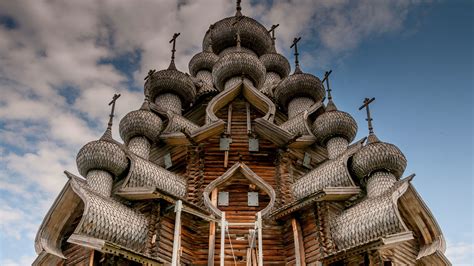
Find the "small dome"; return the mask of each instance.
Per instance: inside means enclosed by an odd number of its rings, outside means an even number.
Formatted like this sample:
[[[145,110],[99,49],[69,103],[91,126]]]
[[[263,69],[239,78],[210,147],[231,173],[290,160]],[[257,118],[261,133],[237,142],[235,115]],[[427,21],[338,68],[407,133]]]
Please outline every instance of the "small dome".
[[[184,73],[177,70],[170,65],[170,68],[153,73],[150,78],[149,77],[145,83],[145,91],[147,91],[150,97],[150,100],[153,102],[158,95],[165,93],[172,93],[178,95],[182,101],[183,107],[187,107],[194,102],[196,95],[196,89],[192,80],[190,76]]]
[[[89,170],[99,169],[107,171],[111,173],[115,176],[119,176],[127,169],[128,165],[127,157],[123,149],[116,143],[107,140],[99,139],[101,140],[92,141],[83,146],[78,153],[76,159],[76,163],[80,174],[85,177]]]
[[[129,142],[131,138],[138,136],[144,136],[153,142],[157,140],[162,129],[163,124],[160,117],[154,113],[148,110],[144,110],[140,109],[140,110],[133,111],[124,116],[119,125],[119,129],[121,138],[127,143]]]
[[[284,78],[288,76],[290,72],[290,65],[288,61],[283,55],[276,53],[269,53],[261,56],[260,59],[263,64],[265,67],[267,72],[274,72],[280,75],[281,78]]]
[[[249,49],[245,47],[241,47],[233,46],[234,47],[229,47],[225,49],[218,54],[219,58],[220,58],[228,54],[236,52],[244,52],[249,54],[253,56],[257,56],[258,57],[256,53],[250,49]]]
[[[189,63],[189,70],[191,75],[194,76],[201,70],[207,70],[211,72],[214,65],[218,60],[220,56],[218,56],[212,52],[207,51],[203,51],[193,56]]]
[[[325,145],[327,140],[333,137],[342,137],[348,141],[349,143],[353,141],[356,135],[357,131],[357,124],[350,114],[337,110],[332,111],[327,111],[317,117],[313,124],[313,132],[317,139],[320,144]]]
[[[307,97],[311,98],[316,102],[320,102],[325,96],[325,91],[321,82],[319,78],[318,78],[313,75],[305,73],[298,72],[291,75],[281,81],[274,91],[274,95],[280,106],[286,109],[291,99],[298,97]]]
[[[227,54],[220,58],[214,66],[212,73],[214,83],[217,88],[222,91],[224,87],[225,82],[230,78],[235,77],[239,77],[243,75],[251,80],[254,84],[257,89],[258,89],[263,85],[265,78],[266,71],[264,66],[261,62],[257,57],[241,51],[236,52]]]
[[[225,18],[215,23],[212,30],[212,45],[213,51],[217,54],[229,47],[235,46],[235,36],[239,26],[242,43],[242,46],[251,49],[259,56],[270,52],[272,42],[271,37],[266,28],[254,19],[244,16],[238,16],[242,19],[235,25],[232,24],[236,21],[236,15],[231,17]],[[208,47],[211,43],[211,32],[209,31],[204,35],[203,48]]]
[[[352,159],[352,169],[358,178],[363,178],[376,171],[387,171],[393,173],[398,178],[400,178],[406,168],[407,162],[405,157],[401,151],[395,145],[378,141],[367,144],[356,153],[354,155]]]

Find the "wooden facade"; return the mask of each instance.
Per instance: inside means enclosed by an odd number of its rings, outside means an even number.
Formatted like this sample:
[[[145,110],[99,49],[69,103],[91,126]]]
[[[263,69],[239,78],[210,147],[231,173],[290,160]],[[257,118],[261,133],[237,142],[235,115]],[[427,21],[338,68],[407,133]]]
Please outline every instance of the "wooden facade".
[[[128,113],[119,124],[124,144],[115,141],[111,134],[112,118],[107,130],[99,140],[88,143],[80,151],[77,159],[79,171],[84,178],[66,172],[69,180],[43,221],[35,242],[38,257],[33,265],[262,265],[450,265],[444,254],[445,244],[441,231],[434,218],[410,182],[414,175],[401,178],[407,162],[404,156],[394,145],[380,141],[373,133],[367,100],[365,104],[369,115],[369,137],[353,142],[357,128],[355,120],[347,113],[337,110],[328,89],[328,102],[324,104],[325,89],[319,78],[301,71],[297,57],[295,72],[290,76],[288,60],[276,52],[272,35],[258,22],[242,15],[239,5],[235,16],[216,22],[204,36],[205,48],[190,61],[190,76],[177,70],[174,64],[175,41],[179,34],[174,34],[172,59],[169,69],[150,72],[145,84],[145,100],[141,109]]]

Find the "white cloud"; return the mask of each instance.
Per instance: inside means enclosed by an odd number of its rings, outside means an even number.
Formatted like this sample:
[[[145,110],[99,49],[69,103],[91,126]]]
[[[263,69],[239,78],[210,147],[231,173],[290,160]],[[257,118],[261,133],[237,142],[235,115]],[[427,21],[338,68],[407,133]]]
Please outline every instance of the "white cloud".
[[[458,242],[451,242],[453,243],[448,242],[447,246],[446,255],[450,260],[453,265],[473,265],[474,263],[474,243]]]

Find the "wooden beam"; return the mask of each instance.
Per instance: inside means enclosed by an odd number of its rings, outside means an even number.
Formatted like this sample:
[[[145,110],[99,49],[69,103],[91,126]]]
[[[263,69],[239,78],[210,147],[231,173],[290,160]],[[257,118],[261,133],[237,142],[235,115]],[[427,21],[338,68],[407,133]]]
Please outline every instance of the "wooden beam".
[[[232,118],[232,104],[229,104],[228,111],[228,115],[227,124],[226,133],[229,138],[231,134]],[[225,152],[224,163],[224,167],[226,167],[228,166],[228,162],[229,152],[227,149]]]
[[[181,218],[182,202],[183,201],[179,200],[176,202],[175,209],[176,214],[175,221],[174,235],[173,242],[172,265],[173,266],[179,266],[180,264],[179,252],[181,247]]]
[[[299,224],[296,219],[296,218],[292,217],[291,221],[293,232],[294,239],[295,255],[296,265],[298,266],[302,266],[306,265],[305,260],[305,256],[304,245],[301,228]]]
[[[263,245],[262,228],[262,224],[263,226],[262,219],[262,214],[260,210],[257,214],[257,218],[258,242],[258,266],[263,266]]]
[[[221,218],[221,222],[220,226],[221,234],[220,253],[220,266],[223,266],[225,261],[225,233],[226,227],[225,212],[222,212]]]
[[[209,240],[208,259],[208,266],[213,266],[214,264],[215,243],[215,241],[216,223],[213,221],[210,222],[209,236]],[[217,206],[217,198],[218,192],[217,188],[212,191],[211,196],[211,203],[213,206]]]

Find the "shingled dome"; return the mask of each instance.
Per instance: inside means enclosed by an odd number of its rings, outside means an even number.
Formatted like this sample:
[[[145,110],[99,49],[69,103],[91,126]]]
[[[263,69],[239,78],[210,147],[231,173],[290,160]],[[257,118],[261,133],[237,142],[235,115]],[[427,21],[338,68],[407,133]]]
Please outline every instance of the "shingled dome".
[[[189,68],[190,74],[195,77],[197,73],[202,70],[207,70],[211,72],[215,63],[218,61],[219,57],[215,54],[213,52],[207,51],[203,51],[193,56],[189,63]]]
[[[311,98],[316,102],[320,102],[325,96],[325,91],[320,79],[310,74],[298,72],[293,74],[281,81],[279,85],[275,89],[274,93],[276,99],[282,108],[286,109],[291,99],[298,97],[307,97]]]
[[[395,145],[379,141],[377,142],[369,143],[361,149],[353,156],[352,163],[352,170],[359,178],[363,178],[376,171],[387,171],[393,173],[398,178],[400,178],[406,168],[407,162],[405,157],[401,151]]]
[[[356,135],[357,131],[357,124],[350,114],[336,110],[331,111],[327,111],[316,118],[313,124],[313,132],[316,137],[321,145],[325,145],[325,143],[329,138],[336,137],[341,137],[347,140],[349,143],[353,141]]]
[[[128,162],[126,154],[118,144],[108,140],[100,139],[101,140],[92,141],[83,146],[78,153],[76,159],[76,163],[80,174],[85,177],[89,170],[99,169],[107,171],[111,173],[115,176],[121,175],[128,167]]]
[[[171,93],[175,94],[179,96],[182,102],[183,107],[187,107],[194,102],[196,95],[196,89],[192,80],[189,75],[170,67],[168,69],[155,72],[149,77],[145,83],[145,91],[149,92],[150,100],[153,102],[158,95],[166,93]]]
[[[235,36],[237,31],[237,27],[239,27],[242,42],[242,46],[251,49],[259,56],[270,52],[271,46],[271,38],[266,28],[254,19],[244,16],[233,16],[221,20],[215,23],[212,32],[212,47],[215,53],[218,54],[227,48],[235,46]],[[209,31],[204,35],[203,48],[207,47],[211,42],[211,32]],[[237,26],[232,24],[238,19],[237,18],[241,19]]]
[[[276,53],[267,53],[269,54],[265,54],[260,57],[260,61],[262,62],[265,67],[267,72],[274,72],[280,75],[281,79],[287,77],[290,71],[290,65],[288,61],[283,55]]]
[[[144,136],[153,142],[157,140],[162,129],[163,124],[160,117],[154,113],[148,110],[144,110],[140,109],[135,111],[130,112],[121,120],[119,125],[120,135],[123,140],[127,143],[129,142],[131,138],[138,136]]]
[[[258,89],[263,85],[265,77],[266,71],[264,66],[257,56],[255,56],[242,51],[237,51],[232,53],[227,54],[219,59],[213,68],[212,74],[214,83],[217,88],[222,91],[224,89],[224,85],[227,80],[233,77],[239,77],[243,75],[248,78],[253,82],[255,87]]]

